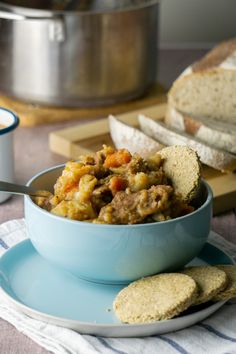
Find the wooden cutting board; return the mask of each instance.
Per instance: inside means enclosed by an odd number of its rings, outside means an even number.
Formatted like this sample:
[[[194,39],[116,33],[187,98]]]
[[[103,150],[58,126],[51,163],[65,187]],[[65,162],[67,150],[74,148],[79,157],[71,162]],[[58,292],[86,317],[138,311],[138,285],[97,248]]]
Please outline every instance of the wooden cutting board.
[[[83,119],[92,119],[104,117],[110,114],[119,114],[123,112],[131,111],[165,101],[166,100],[165,89],[159,83],[155,83],[146,94],[139,98],[102,107],[84,107],[72,108],[48,106],[36,104],[33,104],[8,97],[0,93],[0,106],[4,107],[17,113],[20,119],[20,126],[34,126],[49,123],[72,121]]]
[[[112,145],[112,141],[109,132],[108,122],[107,118],[102,119],[91,122],[52,132],[49,137],[49,141],[50,149],[54,152],[64,156],[68,159],[77,159],[79,155],[90,153],[101,149],[102,144]],[[214,197],[213,204],[213,210],[214,214],[218,214],[236,207],[236,173],[231,173],[225,174],[204,165],[203,168],[203,176],[212,188]],[[138,114],[142,113],[154,119],[162,120],[165,114],[167,104],[163,103],[122,114],[116,116],[127,124],[134,126],[138,126],[137,118]]]

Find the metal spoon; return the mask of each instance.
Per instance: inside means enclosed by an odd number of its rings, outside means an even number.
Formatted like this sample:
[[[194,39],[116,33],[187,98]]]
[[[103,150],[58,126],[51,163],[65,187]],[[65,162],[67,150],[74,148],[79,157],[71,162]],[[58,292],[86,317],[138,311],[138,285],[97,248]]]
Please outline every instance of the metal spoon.
[[[37,191],[34,187],[30,186],[20,185],[12,183],[4,182],[5,181],[0,181],[0,192],[5,192],[15,194],[27,195],[35,197],[48,197],[48,192],[41,191]]]

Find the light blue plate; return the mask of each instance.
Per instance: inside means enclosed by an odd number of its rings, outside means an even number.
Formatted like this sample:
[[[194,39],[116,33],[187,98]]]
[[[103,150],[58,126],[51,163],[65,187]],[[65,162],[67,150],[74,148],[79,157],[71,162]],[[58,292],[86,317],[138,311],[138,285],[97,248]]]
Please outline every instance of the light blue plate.
[[[112,304],[116,294],[125,286],[106,285],[89,282],[78,278],[51,265],[38,254],[33,247],[30,241],[26,240],[13,247],[2,256],[0,260],[0,278],[2,293],[5,297],[15,308],[32,317],[51,323],[74,329],[82,333],[105,336],[118,337],[144,336],[163,333],[180,329],[191,325],[205,318],[211,314],[224,304],[224,302],[210,303],[200,306],[195,306],[191,310],[176,318],[166,321],[161,321],[149,324],[133,325],[122,324],[116,317],[112,309]],[[198,257],[190,265],[209,264],[233,264],[231,258],[217,248],[207,243]]]

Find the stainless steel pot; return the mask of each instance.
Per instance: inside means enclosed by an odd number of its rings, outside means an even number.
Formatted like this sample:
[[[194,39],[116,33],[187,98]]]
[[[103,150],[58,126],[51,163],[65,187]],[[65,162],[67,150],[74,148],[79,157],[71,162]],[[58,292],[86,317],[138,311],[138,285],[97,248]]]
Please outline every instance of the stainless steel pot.
[[[10,0],[0,2],[0,91],[8,95],[27,101],[35,103],[71,106],[90,106],[103,105],[130,99],[142,95],[154,81],[156,76],[158,0],[86,0],[66,1],[54,0],[16,1]]]

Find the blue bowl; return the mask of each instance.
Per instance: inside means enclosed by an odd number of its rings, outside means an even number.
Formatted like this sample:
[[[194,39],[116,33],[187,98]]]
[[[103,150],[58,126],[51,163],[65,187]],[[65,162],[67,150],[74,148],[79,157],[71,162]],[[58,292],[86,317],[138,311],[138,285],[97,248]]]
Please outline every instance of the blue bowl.
[[[201,250],[205,243],[209,234],[212,211],[212,191],[206,182],[202,181],[199,206],[193,213],[169,221],[130,225],[107,225],[76,221],[54,215],[40,208],[26,195],[25,200],[25,217],[28,235],[39,254],[50,262],[68,271],[81,278],[94,282],[118,284],[128,283],[142,277],[162,272],[175,270],[183,266],[196,256]],[[28,183],[38,189],[44,189],[52,191],[57,177],[61,174],[64,164],[44,171],[32,178]]]

